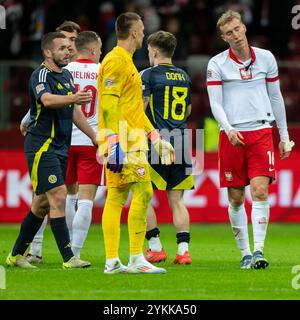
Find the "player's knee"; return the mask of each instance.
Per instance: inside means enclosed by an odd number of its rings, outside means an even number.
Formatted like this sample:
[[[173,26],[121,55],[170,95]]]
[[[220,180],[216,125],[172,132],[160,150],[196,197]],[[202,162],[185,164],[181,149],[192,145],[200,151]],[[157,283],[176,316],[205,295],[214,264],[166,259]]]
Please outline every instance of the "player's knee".
[[[146,207],[148,207],[148,206],[153,195],[153,190],[152,185],[150,185],[146,187],[143,192],[142,197],[143,202]]]
[[[182,207],[184,205],[183,200],[182,198],[169,198],[168,200],[170,208],[172,211],[176,210],[178,208]]]
[[[257,186],[253,186],[251,191],[253,200],[256,201],[263,201],[267,200],[268,194],[268,186],[264,185],[259,185]]]
[[[52,200],[51,207],[55,207],[56,209],[63,210],[65,209],[66,195],[66,190],[62,189],[56,191],[52,198]]]
[[[143,185],[142,189],[137,192],[133,192],[132,201],[135,205],[136,206],[141,207],[139,208],[147,209],[153,194],[153,189],[151,184],[147,184]]]
[[[48,213],[49,215],[50,207],[49,203],[46,199],[44,202],[43,200],[37,209],[36,214],[37,216],[42,218],[46,216]]]
[[[244,203],[244,198],[242,197],[229,197],[229,201],[232,207],[238,208],[239,207]]]
[[[119,207],[123,208],[127,200],[128,194],[126,193],[120,193],[119,191],[117,194],[113,188],[111,189],[109,189],[108,192],[106,200],[106,205],[118,206]]]
[[[240,207],[244,202],[245,198],[245,194],[244,190],[237,190],[229,189],[228,192],[228,199],[231,205],[231,206],[236,207]]]

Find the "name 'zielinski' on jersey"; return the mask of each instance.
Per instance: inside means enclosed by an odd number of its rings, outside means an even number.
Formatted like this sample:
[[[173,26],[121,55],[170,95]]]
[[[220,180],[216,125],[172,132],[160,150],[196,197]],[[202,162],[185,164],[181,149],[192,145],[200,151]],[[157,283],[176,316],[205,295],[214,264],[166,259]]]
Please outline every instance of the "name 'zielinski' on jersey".
[[[97,83],[97,79],[100,63],[96,63],[91,60],[85,59],[77,59],[76,61],[69,63],[66,69],[68,69],[73,76],[76,91],[82,90],[89,91],[92,95],[92,100],[89,104],[85,104],[81,105],[81,109],[87,120],[92,129],[97,133],[98,127],[98,102]],[[89,137],[87,136],[73,124],[72,134],[71,145],[89,146],[93,145]]]

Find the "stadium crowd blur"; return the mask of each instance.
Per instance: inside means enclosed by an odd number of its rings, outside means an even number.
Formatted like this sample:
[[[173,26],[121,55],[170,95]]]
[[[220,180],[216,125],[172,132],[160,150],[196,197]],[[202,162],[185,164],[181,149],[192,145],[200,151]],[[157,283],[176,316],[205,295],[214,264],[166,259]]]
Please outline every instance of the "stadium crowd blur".
[[[297,124],[300,120],[299,106],[300,102],[300,30],[293,30],[291,22],[293,18],[292,7],[300,2],[291,0],[230,0],[226,1],[212,0],[142,0],[90,1],[75,0],[69,1],[47,0],[6,0],[0,2],[6,9],[6,30],[1,30],[0,65],[2,76],[0,74],[0,91],[4,92],[4,97],[0,98],[0,104],[6,103],[10,108],[5,122],[0,122],[0,129],[6,129],[10,126],[17,125],[28,109],[27,85],[32,69],[28,67],[42,61],[40,49],[40,41],[43,34],[52,31],[65,20],[72,20],[78,23],[82,30],[93,30],[99,33],[104,44],[102,58],[115,44],[114,21],[119,14],[126,11],[133,11],[139,13],[143,18],[146,36],[156,30],[161,29],[174,33],[178,40],[178,46],[174,56],[174,63],[187,70],[192,79],[193,87],[192,105],[193,109],[189,122],[189,127],[198,128],[203,126],[203,120],[211,117],[209,103],[206,91],[206,66],[209,58],[227,48],[226,44],[218,36],[216,28],[216,22],[221,13],[228,9],[236,10],[241,12],[248,31],[249,44],[271,50],[276,56],[280,69],[281,86],[286,105],[288,122]],[[134,57],[138,69],[148,67],[147,45],[145,36],[145,44],[142,50],[137,51]],[[23,67],[23,60],[27,62],[27,67]],[[6,69],[3,64],[11,66]]]

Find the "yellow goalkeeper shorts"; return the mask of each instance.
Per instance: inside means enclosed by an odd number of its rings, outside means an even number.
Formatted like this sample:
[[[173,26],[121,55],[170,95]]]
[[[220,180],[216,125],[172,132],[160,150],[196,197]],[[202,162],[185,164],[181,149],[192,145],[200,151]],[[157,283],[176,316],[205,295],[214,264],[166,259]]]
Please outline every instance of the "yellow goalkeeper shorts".
[[[130,183],[137,182],[146,182],[151,181],[149,166],[146,155],[144,151],[138,151],[133,154],[127,154],[128,162],[124,164],[122,171],[120,173],[111,171],[106,168],[106,183],[107,187],[124,187]]]

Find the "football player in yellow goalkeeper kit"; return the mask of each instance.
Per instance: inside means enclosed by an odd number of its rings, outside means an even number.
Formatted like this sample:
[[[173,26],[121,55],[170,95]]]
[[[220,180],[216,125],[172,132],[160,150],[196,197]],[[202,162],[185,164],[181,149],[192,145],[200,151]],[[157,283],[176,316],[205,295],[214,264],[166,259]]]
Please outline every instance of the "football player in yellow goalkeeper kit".
[[[174,150],[170,143],[161,139],[159,133],[155,130],[146,116],[143,109],[142,84],[140,76],[133,62],[132,57],[135,50],[141,48],[144,35],[144,26],[140,16],[134,13],[128,12],[118,16],[115,25],[117,40],[117,46],[105,56],[100,68],[98,80],[99,104],[99,132],[98,137],[99,153],[106,156],[106,182],[108,189],[107,197],[102,218],[102,225],[104,237],[106,257],[105,274],[128,273],[166,273],[165,269],[155,267],[144,258],[143,251],[143,244],[146,231],[146,216],[147,208],[153,193],[149,171],[149,166],[146,155],[147,149],[146,132],[165,165],[173,163]],[[132,199],[128,215],[128,225],[130,254],[128,266],[124,267],[119,258],[120,222],[121,213],[131,189]]]

